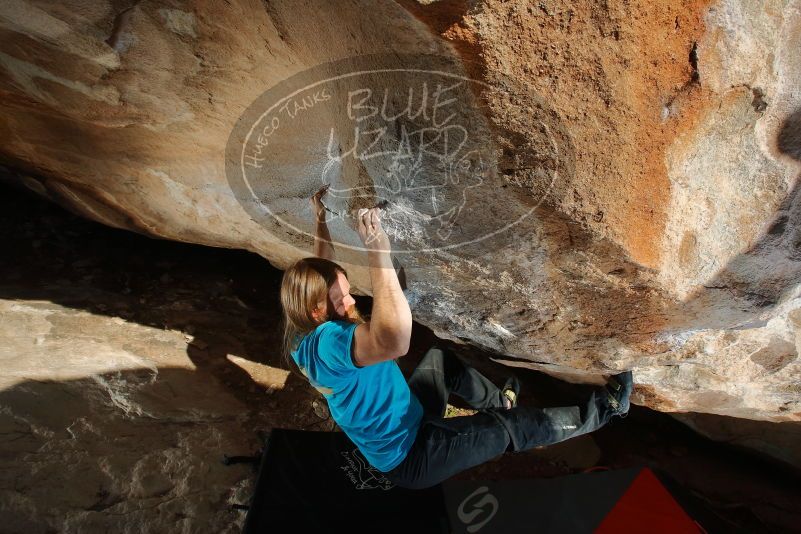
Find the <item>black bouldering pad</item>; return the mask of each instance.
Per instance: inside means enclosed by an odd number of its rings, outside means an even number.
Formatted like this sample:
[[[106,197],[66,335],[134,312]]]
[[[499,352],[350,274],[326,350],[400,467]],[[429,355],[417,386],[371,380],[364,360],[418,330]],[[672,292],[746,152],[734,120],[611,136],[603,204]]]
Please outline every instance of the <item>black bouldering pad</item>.
[[[330,532],[479,533],[541,533],[646,531],[652,534],[663,532],[702,532],[698,525],[684,510],[693,509],[691,500],[673,498],[677,487],[669,484],[671,492],[649,468],[641,467],[576,474],[557,478],[489,481],[451,480],[426,490],[409,490],[393,486],[379,471],[370,466],[356,447],[343,432],[316,432],[275,429],[267,437],[261,458],[254,493],[245,522],[244,533],[325,531]]]
[[[319,532],[409,532],[413,533],[448,532],[443,496],[440,486],[424,490],[409,490],[393,486],[379,471],[370,466],[356,447],[343,432],[317,432],[275,429],[269,433],[262,455],[255,490],[245,522],[244,532],[248,534],[272,532],[310,532],[314,529]]]

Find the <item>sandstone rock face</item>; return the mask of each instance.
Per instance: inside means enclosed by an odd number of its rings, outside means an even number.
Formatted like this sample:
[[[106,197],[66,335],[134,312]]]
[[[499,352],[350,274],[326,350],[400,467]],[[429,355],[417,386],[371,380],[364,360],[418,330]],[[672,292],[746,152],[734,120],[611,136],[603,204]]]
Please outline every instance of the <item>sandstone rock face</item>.
[[[686,2],[571,3],[486,0],[478,2],[281,1],[179,2],[43,2],[11,0],[0,9],[0,51],[3,160],[27,172],[26,185],[96,221],[158,237],[251,250],[283,268],[312,249],[310,239],[290,240],[256,220],[226,179],[226,145],[239,117],[260,95],[283,80],[322,63],[365,54],[436,54],[454,59],[466,75],[493,88],[515,86],[513,93],[487,90],[481,118],[500,140],[491,195],[467,199],[463,209],[473,225],[492,225],[498,213],[532,210],[531,215],[486,250],[442,250],[402,256],[414,317],[441,335],[498,352],[499,360],[580,381],[596,381],[601,374],[633,367],[638,383],[635,401],[663,411],[693,411],[772,421],[801,421],[799,345],[799,278],[797,178],[800,172],[801,1],[792,0],[744,3],[733,0]],[[312,143],[299,139],[273,158],[274,191],[292,191],[276,201],[311,231],[307,198],[315,189]],[[344,182],[375,187],[383,180],[370,165],[354,162]],[[355,261],[350,271],[353,288],[370,293],[368,272]],[[341,223],[332,225],[332,235],[340,244],[353,241],[353,231]],[[400,247],[414,237],[414,229],[394,227],[391,236]],[[560,151],[541,142],[546,130]]]
[[[199,372],[187,355],[187,341],[182,332],[138,325],[116,317],[105,317],[52,302],[0,299],[3,374],[0,378],[0,432],[2,436],[0,510],[4,532],[136,532],[169,530],[179,532],[237,532],[241,527],[229,509],[229,502],[246,502],[250,488],[250,471],[244,466],[225,467],[220,461],[223,453],[248,454],[254,449],[252,430],[242,423],[246,407],[213,377]],[[87,297],[67,294],[68,301]]]

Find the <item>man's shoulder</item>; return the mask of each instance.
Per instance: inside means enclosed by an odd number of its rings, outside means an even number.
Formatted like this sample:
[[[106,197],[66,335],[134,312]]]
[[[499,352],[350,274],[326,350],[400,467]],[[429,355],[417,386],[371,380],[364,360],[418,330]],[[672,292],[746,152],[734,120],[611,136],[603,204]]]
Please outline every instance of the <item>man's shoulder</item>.
[[[359,324],[348,321],[340,320],[330,320],[319,325],[308,335],[309,341],[319,348],[325,346],[338,346],[344,344],[352,338],[355,328]]]
[[[358,324],[353,322],[341,320],[331,320],[320,325],[316,328],[313,342],[315,347],[314,353],[328,364],[342,368],[352,369],[357,367],[353,361],[352,350],[355,328]]]
[[[336,332],[345,331],[350,328],[358,326],[358,324],[350,321],[342,320],[329,320],[316,327],[315,331],[316,333],[327,332]]]

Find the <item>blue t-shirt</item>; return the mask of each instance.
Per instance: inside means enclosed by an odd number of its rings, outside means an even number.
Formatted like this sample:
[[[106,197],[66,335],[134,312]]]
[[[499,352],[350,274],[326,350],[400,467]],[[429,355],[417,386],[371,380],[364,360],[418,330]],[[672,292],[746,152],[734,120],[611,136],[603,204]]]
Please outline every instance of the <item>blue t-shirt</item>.
[[[351,352],[353,335],[357,324],[345,321],[329,321],[320,325],[312,332],[306,335],[291,354],[301,371],[315,388],[326,398],[332,417],[359,449],[372,466],[383,472],[391,470],[404,459],[414,441],[423,413],[422,406],[409,388],[396,362],[391,360],[359,368],[353,363]]]

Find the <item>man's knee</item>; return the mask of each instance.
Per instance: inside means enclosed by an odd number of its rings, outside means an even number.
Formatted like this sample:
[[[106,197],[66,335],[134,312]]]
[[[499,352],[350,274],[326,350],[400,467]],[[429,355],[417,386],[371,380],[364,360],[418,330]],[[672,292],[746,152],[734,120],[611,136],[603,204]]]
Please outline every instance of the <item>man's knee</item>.
[[[435,344],[430,347],[424,356],[423,361],[433,359],[440,360],[444,359],[445,351],[441,346]]]

